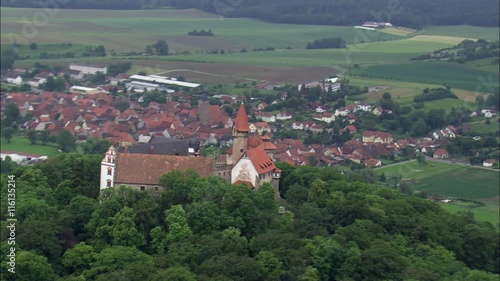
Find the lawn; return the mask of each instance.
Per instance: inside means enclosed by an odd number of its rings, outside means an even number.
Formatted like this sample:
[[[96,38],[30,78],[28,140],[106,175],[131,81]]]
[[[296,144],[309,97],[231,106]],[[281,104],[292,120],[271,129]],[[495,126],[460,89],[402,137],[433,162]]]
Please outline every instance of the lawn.
[[[432,26],[426,27],[420,31],[422,34],[431,35],[437,35],[452,36],[469,38],[480,39],[484,39],[492,41],[499,41],[499,27],[482,27],[472,26],[460,25],[458,26]]]
[[[491,72],[477,69],[460,64],[443,62],[407,62],[405,63],[378,65],[374,65],[352,70],[351,75],[356,76],[413,82],[431,84],[445,85],[445,83],[452,88],[456,88],[480,92],[484,92],[498,90],[499,84],[498,76]]]
[[[54,144],[50,144],[44,145],[38,144],[32,145],[27,138],[23,137],[12,137],[10,145],[3,137],[1,140],[1,151],[9,151],[22,153],[37,154],[41,155],[52,156],[60,153]]]

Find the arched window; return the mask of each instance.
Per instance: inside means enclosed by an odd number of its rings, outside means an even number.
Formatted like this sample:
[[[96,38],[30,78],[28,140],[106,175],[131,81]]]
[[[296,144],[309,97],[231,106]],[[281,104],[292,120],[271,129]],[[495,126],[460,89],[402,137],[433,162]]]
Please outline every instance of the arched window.
[[[107,187],[111,187],[111,180],[107,180]]]
[[[112,168],[110,167],[108,167],[108,172],[107,170],[108,174],[107,172],[108,175],[112,175]]]

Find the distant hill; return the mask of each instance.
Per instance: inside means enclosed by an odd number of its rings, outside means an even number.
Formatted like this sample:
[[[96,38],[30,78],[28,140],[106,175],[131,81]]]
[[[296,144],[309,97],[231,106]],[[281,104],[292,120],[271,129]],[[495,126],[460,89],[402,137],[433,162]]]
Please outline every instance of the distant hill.
[[[390,0],[295,0],[212,0],[75,0],[63,5],[64,8],[101,9],[144,9],[171,6],[177,8],[198,8],[205,11],[229,17],[241,17],[256,18],[271,22],[284,23],[331,25],[357,25],[366,21],[390,22],[395,25],[416,28],[420,28],[426,25],[459,25],[498,26],[499,16],[498,0],[477,0],[473,1],[453,0]],[[40,7],[44,1],[34,0],[2,0],[1,6],[20,7]]]

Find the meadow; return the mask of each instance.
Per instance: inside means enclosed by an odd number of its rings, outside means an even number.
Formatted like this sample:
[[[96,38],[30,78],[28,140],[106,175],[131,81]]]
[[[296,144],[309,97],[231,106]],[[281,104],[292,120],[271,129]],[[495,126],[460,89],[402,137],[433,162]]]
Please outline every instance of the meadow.
[[[160,39],[166,39],[172,50],[189,50],[226,49],[238,50],[245,48],[273,47],[278,49],[293,48],[304,48],[307,43],[319,38],[332,37],[341,37],[349,43],[355,42],[360,36],[360,31],[352,27],[321,26],[284,24],[274,24],[252,19],[224,18],[197,10],[192,9],[182,10],[150,10],[128,11],[80,10],[67,9],[58,11],[54,17],[50,17],[47,24],[37,29],[32,38],[27,38],[20,36],[24,23],[23,18],[30,19],[41,10],[29,9],[2,8],[1,14],[2,30],[1,41],[4,45],[14,39],[19,43],[43,42],[50,43],[72,42],[79,44],[101,44],[118,52],[142,51],[147,44],[151,44]],[[362,36],[372,41],[391,40],[402,38],[402,36],[375,31],[365,31]],[[216,36],[211,37],[201,36],[188,36],[187,33],[195,29],[211,29]]]
[[[443,85],[447,85],[451,87],[480,92],[486,92],[490,88],[494,88],[498,89],[498,75],[494,76],[492,72],[477,69],[456,63],[440,62],[411,62],[395,64],[376,65],[368,66],[364,68],[353,70],[351,74],[357,76],[379,78],[393,80],[399,80],[420,83]]]
[[[52,156],[60,153],[55,145],[50,143],[46,145],[36,144],[32,145],[29,140],[25,137],[16,136],[11,139],[10,145],[3,137],[0,144],[2,152],[7,151],[32,154],[37,154],[41,155]]]
[[[449,36],[462,37],[474,39],[483,39],[491,41],[499,41],[499,28],[495,27],[481,27],[473,26],[457,25],[455,26],[432,26],[426,27],[422,30],[417,33],[421,34],[432,35],[445,36]]]
[[[499,210],[498,201],[499,192],[498,188],[499,184],[499,176],[498,171],[492,171],[475,167],[458,165],[428,160],[423,166],[415,161],[408,162],[403,164],[380,168],[376,170],[378,175],[384,174],[386,177],[398,175],[404,178],[414,178],[417,182],[413,189],[420,190],[427,189],[429,193],[444,196],[477,200],[485,203],[485,206],[473,208],[464,205],[456,204],[452,207],[445,207],[451,211],[465,211],[470,210],[481,214],[477,219],[484,219],[498,225],[498,214]]]

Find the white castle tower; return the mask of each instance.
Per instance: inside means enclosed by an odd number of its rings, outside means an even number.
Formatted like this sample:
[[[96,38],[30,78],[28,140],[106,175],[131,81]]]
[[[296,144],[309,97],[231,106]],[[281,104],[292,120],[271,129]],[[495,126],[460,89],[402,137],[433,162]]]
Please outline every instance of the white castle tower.
[[[107,188],[113,187],[114,185],[115,166],[116,160],[116,150],[114,146],[110,146],[107,151],[104,158],[101,163],[100,186],[100,190]]]

